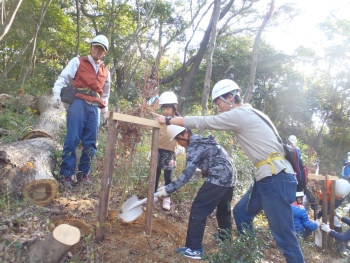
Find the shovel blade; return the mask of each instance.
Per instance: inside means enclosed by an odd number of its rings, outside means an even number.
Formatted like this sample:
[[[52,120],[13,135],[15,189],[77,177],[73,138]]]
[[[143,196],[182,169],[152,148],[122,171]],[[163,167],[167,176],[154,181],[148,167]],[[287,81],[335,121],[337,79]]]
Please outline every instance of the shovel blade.
[[[125,222],[131,222],[137,219],[143,212],[142,207],[138,206],[130,210],[122,212],[122,213],[118,215],[118,219],[119,218]]]
[[[118,215],[118,219],[119,218],[125,222],[130,222],[136,220],[143,212],[143,208],[142,210],[141,204],[138,206],[131,208],[133,206],[138,202],[139,202],[139,199],[135,195],[131,197],[126,201],[125,201],[121,208],[122,212],[122,213]]]

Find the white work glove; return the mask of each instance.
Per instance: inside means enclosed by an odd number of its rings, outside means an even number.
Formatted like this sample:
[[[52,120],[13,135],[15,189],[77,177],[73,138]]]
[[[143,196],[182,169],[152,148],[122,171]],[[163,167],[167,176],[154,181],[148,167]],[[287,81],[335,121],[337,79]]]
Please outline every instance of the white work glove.
[[[105,113],[102,113],[102,119],[103,123],[102,121],[103,124],[107,122],[107,112],[103,112]]]
[[[316,223],[318,227],[321,225],[321,221],[318,219],[317,218],[314,222]]]
[[[349,213],[349,209],[350,210],[348,206],[347,206],[343,208],[343,211],[347,213]]]
[[[323,223],[321,225],[321,229],[326,232],[329,233],[331,230],[329,226],[327,224]]]
[[[59,94],[58,93],[54,93],[54,94],[51,99],[51,104],[53,107],[58,109],[61,102],[61,98]]]
[[[163,186],[157,189],[158,197],[165,197],[169,195],[166,191],[165,188],[165,186]]]

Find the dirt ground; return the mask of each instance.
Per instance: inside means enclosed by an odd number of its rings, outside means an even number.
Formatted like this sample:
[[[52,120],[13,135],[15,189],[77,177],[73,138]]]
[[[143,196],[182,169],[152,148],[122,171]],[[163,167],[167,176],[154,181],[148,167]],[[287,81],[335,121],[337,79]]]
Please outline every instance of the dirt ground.
[[[123,223],[117,219],[120,197],[112,194],[106,225],[105,239],[100,245],[93,242],[97,216],[99,198],[82,200],[74,200],[74,198],[61,197],[55,200],[52,206],[59,206],[70,212],[65,216],[53,216],[52,221],[56,226],[62,223],[70,224],[79,228],[84,237],[91,234],[92,241],[89,245],[85,242],[81,241],[71,249],[72,256],[82,255],[79,257],[83,261],[88,250],[95,249],[96,251],[92,257],[98,262],[117,262],[126,263],[131,262],[154,263],[161,262],[165,263],[194,262],[199,261],[190,259],[176,253],[175,248],[184,246],[186,237],[187,225],[191,203],[190,200],[180,204],[172,203],[170,212],[162,209],[162,203],[160,199],[153,207],[152,229],[151,236],[145,235],[146,215],[145,211],[136,221],[129,223]],[[215,214],[208,217],[203,243],[205,253],[215,253],[218,249],[218,242],[212,237],[217,227]],[[273,263],[286,262],[282,253],[277,247],[274,241],[272,240],[270,247],[264,249],[264,263],[273,262]],[[334,259],[330,255],[322,254],[312,254],[311,258],[306,258],[308,262],[330,262]],[[75,214],[75,218],[70,216]]]
[[[25,252],[20,253],[13,248],[1,250],[3,239],[9,243],[16,242],[23,244],[24,251],[30,243],[31,238],[35,233],[42,232],[38,236],[42,238],[59,225],[63,223],[75,226],[80,229],[82,236],[80,242],[72,247],[64,262],[114,262],[127,263],[131,262],[150,263],[170,263],[193,262],[199,261],[190,259],[176,253],[175,248],[184,246],[185,242],[191,200],[185,201],[180,204],[173,202],[170,211],[163,210],[161,201],[153,205],[152,232],[150,237],[145,234],[146,212],[132,223],[126,223],[117,220],[118,208],[122,198],[115,193],[111,192],[108,215],[105,231],[105,239],[101,244],[97,244],[94,237],[98,213],[99,193],[92,194],[87,191],[86,195],[82,195],[81,188],[79,194],[74,191],[62,191],[56,199],[42,211],[35,210],[36,216],[32,213],[23,214],[20,219],[16,219],[12,221],[6,231],[0,231],[0,262],[25,262]],[[219,247],[219,243],[214,239],[213,235],[217,227],[215,215],[208,216],[203,242],[204,248],[204,253],[215,253]],[[278,263],[286,262],[282,253],[271,238],[268,248],[263,248],[264,263]],[[305,254],[307,262],[332,262],[337,256],[317,252],[312,248],[314,252]],[[8,216],[0,211],[0,219],[5,221]],[[55,213],[49,211],[56,211]]]

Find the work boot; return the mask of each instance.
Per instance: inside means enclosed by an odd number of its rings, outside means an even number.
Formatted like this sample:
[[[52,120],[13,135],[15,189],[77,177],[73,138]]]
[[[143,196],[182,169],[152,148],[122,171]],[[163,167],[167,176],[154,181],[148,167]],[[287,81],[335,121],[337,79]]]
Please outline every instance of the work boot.
[[[163,200],[163,207],[162,205],[163,209],[168,210],[170,210],[170,206],[171,202],[170,197],[165,197]]]
[[[64,187],[68,189],[72,189],[72,187],[71,178],[64,176],[62,180],[62,183]]]

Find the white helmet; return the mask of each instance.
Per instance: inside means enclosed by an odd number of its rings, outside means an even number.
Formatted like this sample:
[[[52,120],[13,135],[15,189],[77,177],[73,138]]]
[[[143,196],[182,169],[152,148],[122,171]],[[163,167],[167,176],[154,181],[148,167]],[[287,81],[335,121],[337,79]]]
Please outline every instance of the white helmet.
[[[168,104],[178,104],[178,102],[176,94],[170,91],[168,91],[163,93],[162,93],[159,98],[159,105]]]
[[[294,145],[296,145],[297,141],[297,137],[294,135],[290,135],[288,139],[289,141],[290,142]]]
[[[302,191],[300,192],[296,192],[296,197],[303,197],[304,196],[304,192]]]
[[[170,141],[174,139],[175,137],[186,129],[187,128],[175,125],[168,125],[167,128],[167,132],[170,138]]]
[[[91,45],[99,45],[103,47],[105,51],[108,51],[109,47],[109,43],[107,38],[105,38],[107,37],[103,35],[99,35],[95,37],[94,38],[91,43]]]
[[[240,89],[238,85],[233,81],[228,79],[223,79],[215,84],[212,90],[212,102],[214,102],[216,98],[220,97],[222,100],[227,101],[221,96],[229,92],[232,92],[232,95],[235,96],[238,92]]]
[[[350,192],[350,185],[347,180],[341,179],[337,179],[335,183],[335,195],[338,196],[342,197],[343,196],[347,196]]]

